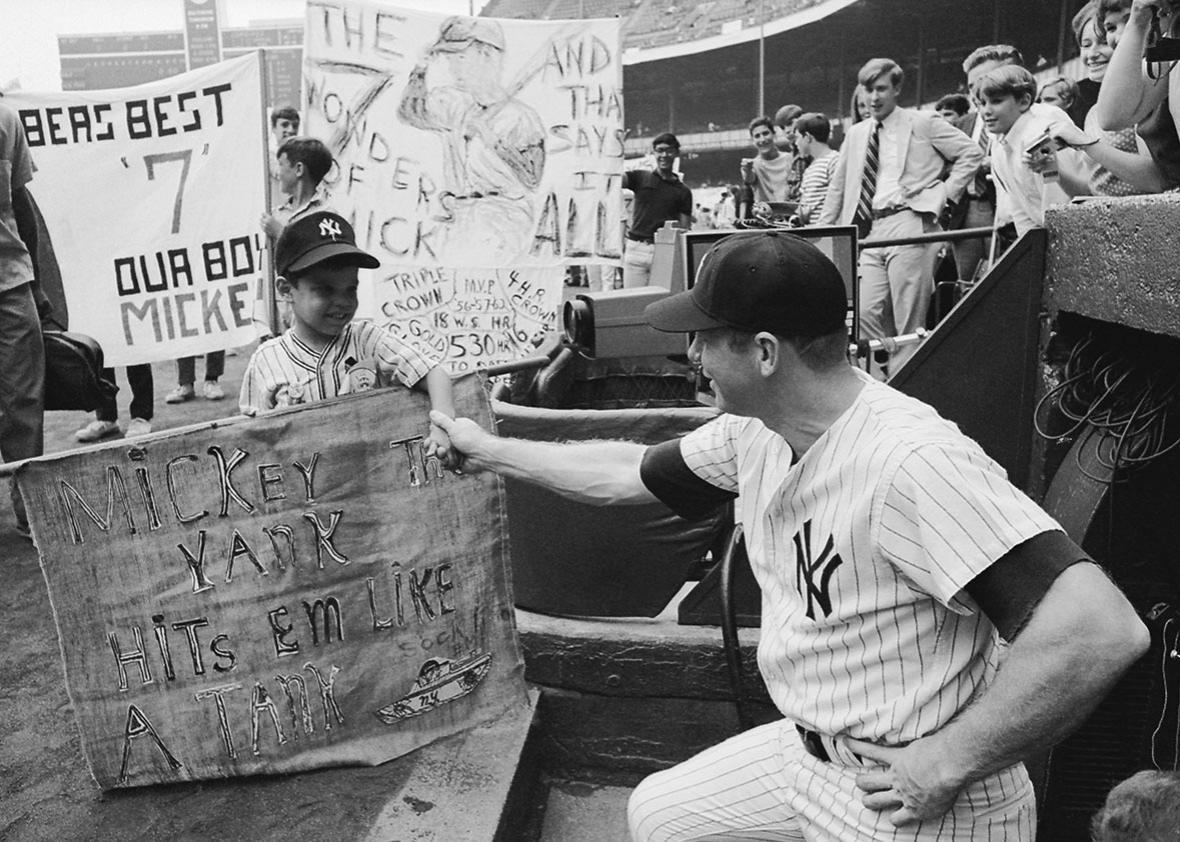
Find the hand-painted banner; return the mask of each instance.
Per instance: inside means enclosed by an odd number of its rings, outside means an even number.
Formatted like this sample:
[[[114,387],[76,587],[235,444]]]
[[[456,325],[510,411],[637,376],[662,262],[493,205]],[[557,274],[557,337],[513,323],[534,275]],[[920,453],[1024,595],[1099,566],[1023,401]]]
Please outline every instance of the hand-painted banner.
[[[618,264],[622,251],[623,110],[619,20],[531,21],[463,17],[411,11],[368,0],[309,0],[305,35],[304,130],[326,140],[339,165],[328,177],[334,208],[353,221],[359,241],[383,262],[374,272],[369,315],[386,319],[412,340],[425,328],[427,343],[445,349],[452,372],[464,371],[476,342],[465,315],[488,313],[478,328],[482,366],[528,355],[538,334],[555,325],[566,264]],[[407,283],[416,293],[433,298],[447,324],[405,313]],[[512,296],[512,286],[527,286],[526,302]],[[491,297],[500,303],[487,311]]]
[[[12,91],[5,100],[19,111],[37,169],[30,190],[43,215],[61,271],[71,328],[94,337],[103,346],[106,364],[116,366],[176,358],[247,344],[255,338],[252,315],[258,285],[264,273],[258,220],[265,207],[266,149],[258,53],[151,83],[124,89],[51,93]]]
[[[491,474],[451,474],[423,455],[421,444],[427,429],[425,398],[402,388],[369,392],[228,424],[223,422],[27,463],[18,474],[53,605],[70,695],[94,778],[104,788],[263,773],[283,773],[334,765],[380,763],[525,703],[521,655],[515,637],[500,479]],[[455,383],[458,413],[491,424],[487,396],[473,377]]]

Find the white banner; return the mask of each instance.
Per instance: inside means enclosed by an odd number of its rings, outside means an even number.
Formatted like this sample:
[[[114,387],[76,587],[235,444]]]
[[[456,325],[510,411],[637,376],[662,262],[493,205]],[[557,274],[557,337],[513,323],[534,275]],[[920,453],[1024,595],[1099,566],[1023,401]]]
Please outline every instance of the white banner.
[[[118,366],[178,358],[248,344],[256,337],[252,319],[257,287],[264,275],[259,218],[265,208],[266,155],[259,58],[255,53],[160,81],[123,89],[50,93],[12,91],[5,100],[19,111],[37,169],[30,190],[44,217],[60,267],[71,329],[93,336],[102,345],[107,365]]]
[[[379,318],[410,339],[443,352],[454,374],[527,355],[536,339],[555,324],[567,264],[619,265],[622,249],[623,100],[618,20],[532,21],[473,18],[412,11],[363,0],[309,4],[305,36],[304,131],[327,142],[339,164],[328,177],[333,208],[354,222],[359,243],[382,260],[362,301],[362,313]]]

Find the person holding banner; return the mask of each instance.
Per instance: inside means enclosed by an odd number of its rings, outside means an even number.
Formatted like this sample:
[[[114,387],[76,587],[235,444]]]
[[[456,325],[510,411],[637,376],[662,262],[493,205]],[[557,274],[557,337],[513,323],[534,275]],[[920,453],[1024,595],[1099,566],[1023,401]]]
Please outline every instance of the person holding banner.
[[[272,201],[277,197],[273,194],[287,194],[280,183],[277,152],[287,139],[298,134],[301,122],[299,112],[289,105],[275,109],[271,114],[270,120],[271,128],[271,150],[272,154],[269,164],[272,194]]]
[[[32,179],[33,165],[25,134],[15,110],[0,101],[0,460],[7,462],[39,456],[43,451],[45,357],[38,305],[34,294],[35,274],[33,257],[37,250],[36,218],[27,186]],[[13,482],[11,496],[19,533],[29,538],[28,520],[19,491]]]
[[[332,154],[323,142],[315,138],[303,136],[293,136],[286,139],[277,152],[277,177],[281,192],[286,197],[285,201],[270,213],[264,213],[261,220],[262,228],[272,242],[278,239],[285,225],[295,219],[314,211],[327,209],[331,197],[323,181],[334,162]]]
[[[378,268],[379,260],[356,246],[354,228],[342,217],[332,212],[318,211],[293,221],[284,229],[275,248],[276,290],[291,306],[292,326],[281,335],[260,345],[250,359],[240,388],[239,405],[243,414],[252,416],[279,408],[312,403],[401,381],[404,386],[427,391],[433,408],[453,415],[454,401],[450,377],[436,359],[430,359],[395,334],[367,320],[353,320],[357,310],[358,268]],[[445,433],[433,423],[424,443],[425,455],[437,457],[449,469],[458,463]]]
[[[205,399],[214,401],[224,399],[225,393],[218,381],[224,372],[226,352],[222,350],[210,352],[205,355],[204,372],[204,380],[202,388],[202,395]],[[186,402],[196,397],[195,380],[196,357],[187,357],[177,360],[178,386],[165,396],[165,403],[174,404]]]
[[[323,180],[333,165],[334,159],[326,145],[315,137],[289,136],[283,142],[276,155],[279,190],[287,199],[272,212],[262,214],[261,226],[272,248],[285,226],[295,219],[317,210],[327,210],[330,197]],[[291,326],[290,304],[280,300],[277,304],[278,330],[285,330]],[[260,324],[260,335],[263,340],[272,337],[268,320],[265,325]],[[261,290],[257,300],[264,301]]]
[[[151,420],[154,415],[154,384],[151,363],[126,366],[125,374],[133,396],[129,408],[131,419],[125,431],[128,438],[149,434],[152,430]],[[96,419],[74,433],[76,440],[86,443],[94,442],[117,435],[121,432],[117,422],[118,414],[116,396],[112,395],[96,409]],[[115,368],[104,368],[103,375],[113,383],[115,382]]]

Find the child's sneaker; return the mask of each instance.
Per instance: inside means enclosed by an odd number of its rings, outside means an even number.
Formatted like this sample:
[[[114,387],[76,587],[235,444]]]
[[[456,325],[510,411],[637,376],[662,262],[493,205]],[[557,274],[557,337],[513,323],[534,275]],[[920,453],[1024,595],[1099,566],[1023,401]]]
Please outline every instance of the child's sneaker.
[[[165,396],[165,403],[170,404],[176,404],[185,402],[194,399],[195,395],[194,386],[190,385],[179,385]]]
[[[121,432],[117,423],[113,421],[105,421],[96,419],[74,433],[75,437],[78,441],[85,442],[94,442],[109,437],[117,435]]]
[[[204,398],[208,400],[220,400],[225,397],[225,393],[221,386],[215,381],[204,381],[202,393]]]

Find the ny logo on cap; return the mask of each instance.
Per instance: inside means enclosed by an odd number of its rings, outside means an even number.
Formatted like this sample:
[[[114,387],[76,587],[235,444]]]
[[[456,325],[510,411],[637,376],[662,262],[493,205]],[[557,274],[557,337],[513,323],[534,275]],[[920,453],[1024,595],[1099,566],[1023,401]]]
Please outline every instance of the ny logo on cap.
[[[324,219],[319,224],[319,229],[322,237],[330,237],[334,240],[339,237],[341,237],[343,233],[337,221],[332,219]]]

